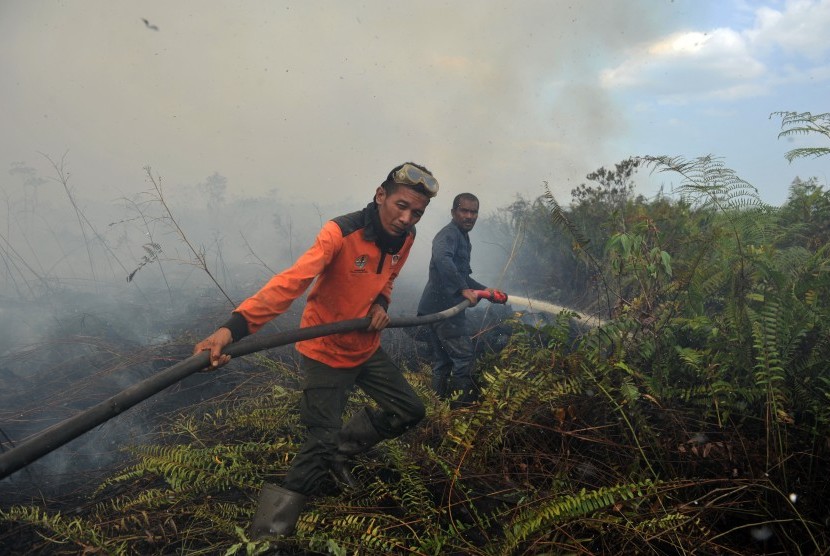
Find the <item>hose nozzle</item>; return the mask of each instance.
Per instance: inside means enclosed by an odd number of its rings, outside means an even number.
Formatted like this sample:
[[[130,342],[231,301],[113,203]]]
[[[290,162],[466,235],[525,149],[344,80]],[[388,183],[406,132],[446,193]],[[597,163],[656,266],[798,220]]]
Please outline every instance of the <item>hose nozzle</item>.
[[[508,298],[507,294],[499,290],[475,290],[475,293],[479,299],[486,299],[492,303],[503,304],[507,302]]]

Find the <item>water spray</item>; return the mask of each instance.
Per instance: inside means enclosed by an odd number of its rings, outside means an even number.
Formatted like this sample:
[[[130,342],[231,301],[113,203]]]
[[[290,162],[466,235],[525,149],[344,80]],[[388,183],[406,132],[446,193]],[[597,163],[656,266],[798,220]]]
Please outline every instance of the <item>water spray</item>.
[[[531,311],[548,313],[552,315],[557,315],[564,311],[574,315],[578,318],[590,326],[599,326],[604,325],[605,321],[596,316],[592,316],[582,315],[569,308],[533,298],[516,296],[510,295],[510,301],[511,305],[518,305],[526,308]]]

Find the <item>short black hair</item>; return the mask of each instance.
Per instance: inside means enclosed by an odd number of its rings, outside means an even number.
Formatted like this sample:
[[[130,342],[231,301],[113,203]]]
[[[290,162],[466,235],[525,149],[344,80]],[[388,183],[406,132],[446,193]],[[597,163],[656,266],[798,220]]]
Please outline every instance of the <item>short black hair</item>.
[[[465,192],[466,193],[461,193],[455,196],[452,206],[452,210],[457,209],[460,204],[462,200],[475,202],[480,205],[479,200],[475,195],[471,193]]]
[[[408,164],[412,165],[434,177],[431,171],[422,165],[410,161],[401,164],[395,167],[389,172],[385,181],[381,185],[388,195],[391,195],[395,193],[399,187],[408,187],[419,193],[431,198],[433,195],[421,184],[414,185],[406,184],[401,184],[394,181],[394,174],[405,165]]]

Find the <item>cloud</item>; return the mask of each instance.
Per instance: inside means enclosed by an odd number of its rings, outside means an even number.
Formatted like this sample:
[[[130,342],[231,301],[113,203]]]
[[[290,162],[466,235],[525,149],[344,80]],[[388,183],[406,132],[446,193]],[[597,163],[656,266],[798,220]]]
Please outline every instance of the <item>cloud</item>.
[[[745,33],[756,48],[779,48],[789,54],[800,56],[818,61],[830,48],[830,44],[826,39],[827,30],[830,26],[830,0],[794,0],[786,3],[784,11],[780,11],[767,7],[759,8],[756,12],[756,26]]]
[[[811,67],[803,65],[803,60],[790,60],[789,68],[797,67],[799,71],[789,71],[785,74],[775,74],[771,68],[789,66],[771,62],[774,56],[798,56],[803,59],[818,60],[830,46],[824,39],[825,29],[830,28],[830,0],[798,0],[787,2],[782,12],[765,6],[756,10],[753,27],[746,29],[721,27],[706,31],[688,30],[676,32],[630,49],[626,59],[616,66],[600,72],[600,85],[610,90],[643,92],[662,103],[684,103],[709,99],[734,100],[767,94],[774,87],[798,78],[800,72],[809,72],[814,76],[825,75],[824,66]]]
[[[649,44],[640,46],[629,58],[615,68],[602,71],[600,78],[603,86],[610,89],[631,88],[648,91],[655,96],[679,99],[701,96],[732,97],[759,92],[753,84],[765,73],[765,65],[752,55],[744,37],[731,29],[721,28],[708,32],[686,32],[676,33]]]

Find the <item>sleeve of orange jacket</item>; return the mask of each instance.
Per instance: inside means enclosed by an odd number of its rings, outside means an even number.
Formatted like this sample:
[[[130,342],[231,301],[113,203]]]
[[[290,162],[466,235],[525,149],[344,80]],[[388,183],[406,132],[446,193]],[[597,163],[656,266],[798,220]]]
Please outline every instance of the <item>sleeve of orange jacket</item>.
[[[313,246],[309,249],[289,268],[274,276],[255,294],[241,303],[234,312],[239,314],[247,321],[249,333],[254,333],[272,319],[285,312],[296,298],[302,295],[314,279],[330,263],[341,247],[343,238],[340,228],[333,222],[328,221],[319,233]]]

